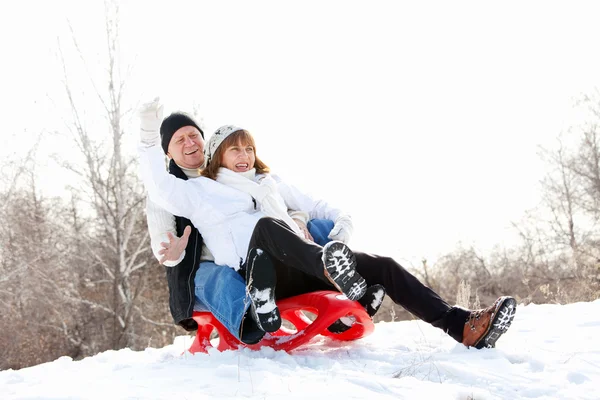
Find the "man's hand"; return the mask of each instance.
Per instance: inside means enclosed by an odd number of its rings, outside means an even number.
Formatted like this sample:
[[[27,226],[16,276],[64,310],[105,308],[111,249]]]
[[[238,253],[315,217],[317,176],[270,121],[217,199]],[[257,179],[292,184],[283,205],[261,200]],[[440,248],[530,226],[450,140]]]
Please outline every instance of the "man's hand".
[[[140,137],[142,142],[148,145],[155,145],[160,139],[159,129],[163,119],[163,110],[164,106],[160,103],[160,98],[156,97],[153,101],[144,104],[139,108],[138,113],[140,120]]]
[[[313,242],[314,242],[314,239],[310,233],[306,225],[301,221],[297,219],[293,219],[293,220],[298,226],[303,233],[304,233],[305,239],[309,240]]]
[[[180,258],[188,243],[188,240],[191,232],[191,228],[188,224],[184,230],[182,237],[175,237],[172,233],[168,232],[169,243],[161,242],[162,249],[158,253],[163,256],[159,261],[161,265],[166,261],[176,261]]]

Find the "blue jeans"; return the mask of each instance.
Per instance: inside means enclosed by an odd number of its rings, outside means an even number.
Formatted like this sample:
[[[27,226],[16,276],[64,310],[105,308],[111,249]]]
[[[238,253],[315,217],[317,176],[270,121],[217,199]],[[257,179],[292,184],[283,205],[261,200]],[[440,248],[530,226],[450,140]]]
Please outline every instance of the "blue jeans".
[[[246,297],[246,285],[239,273],[228,267],[217,265],[213,262],[209,261],[203,261],[195,276],[195,297],[196,301],[194,309],[198,311],[209,311],[223,324],[226,329],[238,339],[240,339],[240,328],[244,314],[250,305],[249,298]]]
[[[314,240],[318,245],[323,246],[332,240],[327,237],[333,228],[334,224],[333,221],[324,219],[313,219],[308,222],[307,227],[310,233]]]
[[[233,335],[240,340],[240,328],[244,315],[250,305],[250,301],[246,294],[246,283],[239,273],[228,267],[218,265],[211,261],[203,261],[195,276],[195,303],[194,310],[199,311],[209,311]],[[307,226],[316,243],[322,246],[331,240],[326,237],[334,226],[333,222],[329,220],[310,220]]]

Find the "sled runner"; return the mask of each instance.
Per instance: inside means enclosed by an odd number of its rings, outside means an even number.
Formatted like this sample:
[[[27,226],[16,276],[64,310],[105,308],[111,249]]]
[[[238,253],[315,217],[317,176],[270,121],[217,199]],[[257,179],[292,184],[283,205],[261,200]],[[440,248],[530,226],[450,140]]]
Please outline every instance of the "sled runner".
[[[374,324],[364,308],[356,301],[351,301],[338,292],[328,291],[318,291],[288,298],[277,302],[283,320],[292,324],[296,328],[295,332],[282,326],[278,331],[267,335],[258,343],[253,345],[245,345],[237,339],[209,312],[194,312],[193,318],[198,324],[198,331],[194,341],[188,350],[192,354],[198,352],[206,352],[208,347],[213,347],[209,339],[212,332],[216,330],[219,335],[217,350],[221,351],[243,347],[254,349],[266,346],[279,350],[290,351],[308,342],[315,336],[320,334],[344,341],[356,340],[372,333],[374,329]],[[330,332],[326,329],[334,322],[344,316],[352,317],[356,320],[350,329],[342,333],[336,334]],[[303,311],[315,314],[317,318],[311,321]]]

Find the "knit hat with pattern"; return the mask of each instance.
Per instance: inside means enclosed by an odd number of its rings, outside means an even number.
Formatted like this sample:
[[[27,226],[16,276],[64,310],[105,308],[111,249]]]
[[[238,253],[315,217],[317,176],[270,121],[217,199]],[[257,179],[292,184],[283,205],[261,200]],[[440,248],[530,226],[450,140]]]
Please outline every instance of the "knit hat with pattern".
[[[219,146],[227,137],[233,133],[244,129],[233,125],[224,125],[217,129],[214,133],[209,139],[205,146],[204,151],[206,162],[207,165],[210,162]]]

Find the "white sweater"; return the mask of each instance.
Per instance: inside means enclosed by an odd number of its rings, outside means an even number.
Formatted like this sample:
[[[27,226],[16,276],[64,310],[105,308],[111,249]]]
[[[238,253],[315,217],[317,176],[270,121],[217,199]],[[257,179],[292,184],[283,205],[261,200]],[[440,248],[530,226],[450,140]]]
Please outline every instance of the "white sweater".
[[[237,270],[245,260],[251,235],[257,221],[265,215],[256,209],[250,195],[207,178],[201,177],[184,181],[169,174],[164,167],[164,153],[159,146],[146,147],[142,145],[139,147],[141,176],[152,202],[172,214],[188,218],[203,236],[205,244],[214,256],[216,264],[225,265]],[[277,183],[277,188],[289,209],[307,212],[311,219],[316,218],[335,220],[341,211],[330,206],[322,200],[315,200],[277,177],[273,176]],[[163,219],[164,226],[174,223],[172,219]]]
[[[147,223],[149,232],[152,252],[158,261],[163,257],[158,253],[162,249],[161,242],[169,243],[168,234],[170,233],[177,238],[175,216],[162,208],[154,202],[147,195],[146,202],[146,211]],[[185,174],[190,180],[200,176],[200,169],[188,169],[180,167]],[[200,261],[214,261],[214,257],[207,248],[203,244]],[[186,255],[185,249],[178,259],[173,261],[164,261],[163,266],[172,267],[178,265]]]

